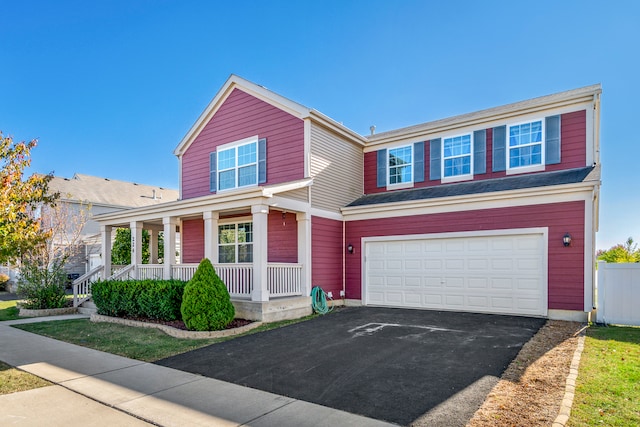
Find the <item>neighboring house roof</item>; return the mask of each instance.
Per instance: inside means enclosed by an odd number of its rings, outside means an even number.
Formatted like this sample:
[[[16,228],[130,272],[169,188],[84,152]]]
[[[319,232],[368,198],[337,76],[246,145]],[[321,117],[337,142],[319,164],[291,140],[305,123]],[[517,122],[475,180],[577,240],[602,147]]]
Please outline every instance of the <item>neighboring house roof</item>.
[[[62,200],[70,200],[99,205],[128,208],[141,207],[159,204],[178,200],[179,194],[178,190],[129,182],[121,181],[81,174],[75,174],[72,178],[54,177],[49,184],[50,192],[60,192]]]
[[[421,200],[505,191],[570,184],[575,184],[590,181],[600,181],[600,168],[596,166],[550,172],[528,174],[491,179],[439,185],[435,186],[365,195],[351,203],[347,207],[365,206],[370,205]]]

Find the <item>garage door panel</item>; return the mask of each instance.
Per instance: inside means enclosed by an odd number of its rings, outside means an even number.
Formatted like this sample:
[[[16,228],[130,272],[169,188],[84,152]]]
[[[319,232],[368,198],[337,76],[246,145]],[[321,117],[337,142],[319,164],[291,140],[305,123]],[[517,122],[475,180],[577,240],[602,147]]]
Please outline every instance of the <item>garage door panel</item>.
[[[431,270],[431,271],[436,270],[441,270],[443,267],[443,261],[440,259],[425,259],[424,262],[425,269],[428,271]]]
[[[514,288],[514,279],[511,277],[495,277],[491,279],[491,289],[502,290],[510,290]]]
[[[437,277],[426,277],[424,280],[424,287],[431,288],[441,288],[442,286],[442,282],[441,278]]]
[[[464,263],[465,265],[464,259],[445,259],[445,268],[449,270],[460,270],[464,269]]]
[[[475,295],[477,296],[469,296],[467,299],[467,304],[469,308],[482,309],[486,309],[489,305],[489,297],[485,296],[479,296]]]
[[[422,260],[408,259],[404,261],[404,269],[407,270],[422,270]]]
[[[460,308],[464,307],[464,303],[465,297],[462,295],[445,295],[445,304],[449,306],[449,307],[456,308],[460,309]]]
[[[487,259],[469,259],[467,265],[469,270],[484,271],[488,270],[489,266],[489,260]]]
[[[404,246],[404,251],[407,256],[409,256],[413,254],[421,255],[422,253],[422,247],[421,243],[417,242],[413,243],[406,243]]]
[[[449,277],[445,282],[445,288],[464,288],[465,281],[463,277]]]
[[[509,271],[513,270],[514,264],[514,260],[512,259],[498,258],[494,258],[492,259],[491,260],[491,266],[492,270],[505,271]]]
[[[469,289],[483,290],[487,290],[489,287],[489,279],[484,277],[472,277],[468,279],[467,284]]]
[[[419,293],[414,293],[409,292],[405,293],[405,303],[412,306],[416,306],[418,307],[422,305],[422,295]]]
[[[509,311],[513,310],[514,306],[513,299],[508,297],[495,297],[495,296],[491,298],[491,307],[495,309],[507,311]]]
[[[542,233],[529,235],[479,236],[450,238],[414,239],[365,242],[365,304],[416,307],[530,315],[546,315],[546,273],[544,259],[546,243]]]
[[[413,287],[420,288],[422,284],[422,277],[418,276],[419,277],[407,276],[405,278],[405,286],[409,287]]]

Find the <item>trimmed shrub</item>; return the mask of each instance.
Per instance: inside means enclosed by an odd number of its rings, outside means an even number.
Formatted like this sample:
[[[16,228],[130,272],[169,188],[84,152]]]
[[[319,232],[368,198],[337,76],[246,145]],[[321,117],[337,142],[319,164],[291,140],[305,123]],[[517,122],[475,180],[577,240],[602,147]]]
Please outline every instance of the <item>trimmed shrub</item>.
[[[193,277],[187,284],[184,291],[181,308],[182,319],[189,330],[210,331],[224,329],[233,319],[235,315],[235,310],[230,300],[229,294],[225,285],[216,273],[214,268],[210,261],[205,258],[200,263]]]
[[[115,280],[111,281],[100,281],[92,284],[92,298],[99,314],[117,317],[127,316],[132,317],[144,317],[168,321],[180,319],[181,315],[180,311],[182,296],[186,282],[177,280],[134,280],[120,281]]]

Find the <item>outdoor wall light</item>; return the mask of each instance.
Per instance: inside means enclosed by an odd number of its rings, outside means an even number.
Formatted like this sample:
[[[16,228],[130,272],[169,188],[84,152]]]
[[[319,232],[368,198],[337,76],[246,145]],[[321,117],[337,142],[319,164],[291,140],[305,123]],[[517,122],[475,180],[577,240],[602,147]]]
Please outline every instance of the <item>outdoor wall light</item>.
[[[352,244],[348,244],[347,249],[347,251],[351,254],[353,254],[354,250],[354,248]]]
[[[566,247],[570,246],[571,241],[572,239],[571,235],[567,232],[563,237],[563,245]]]

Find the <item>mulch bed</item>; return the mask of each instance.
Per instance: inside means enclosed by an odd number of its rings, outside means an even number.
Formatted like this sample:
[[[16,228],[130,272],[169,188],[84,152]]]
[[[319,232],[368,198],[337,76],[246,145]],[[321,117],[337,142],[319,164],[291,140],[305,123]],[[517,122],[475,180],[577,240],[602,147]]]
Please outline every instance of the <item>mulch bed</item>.
[[[500,381],[489,394],[484,403],[467,425],[467,427],[526,426],[551,426],[558,414],[565,390],[566,380],[578,341],[578,334],[584,325],[574,322],[549,320],[545,326],[524,346],[516,358],[504,373]]]
[[[143,322],[149,323],[160,324],[175,328],[176,329],[183,330],[187,331],[188,329],[182,320],[164,321],[166,320],[153,319],[145,317],[123,316],[121,317],[125,319]],[[253,321],[244,319],[235,319],[230,322],[225,329],[232,329],[242,327],[254,322]]]

